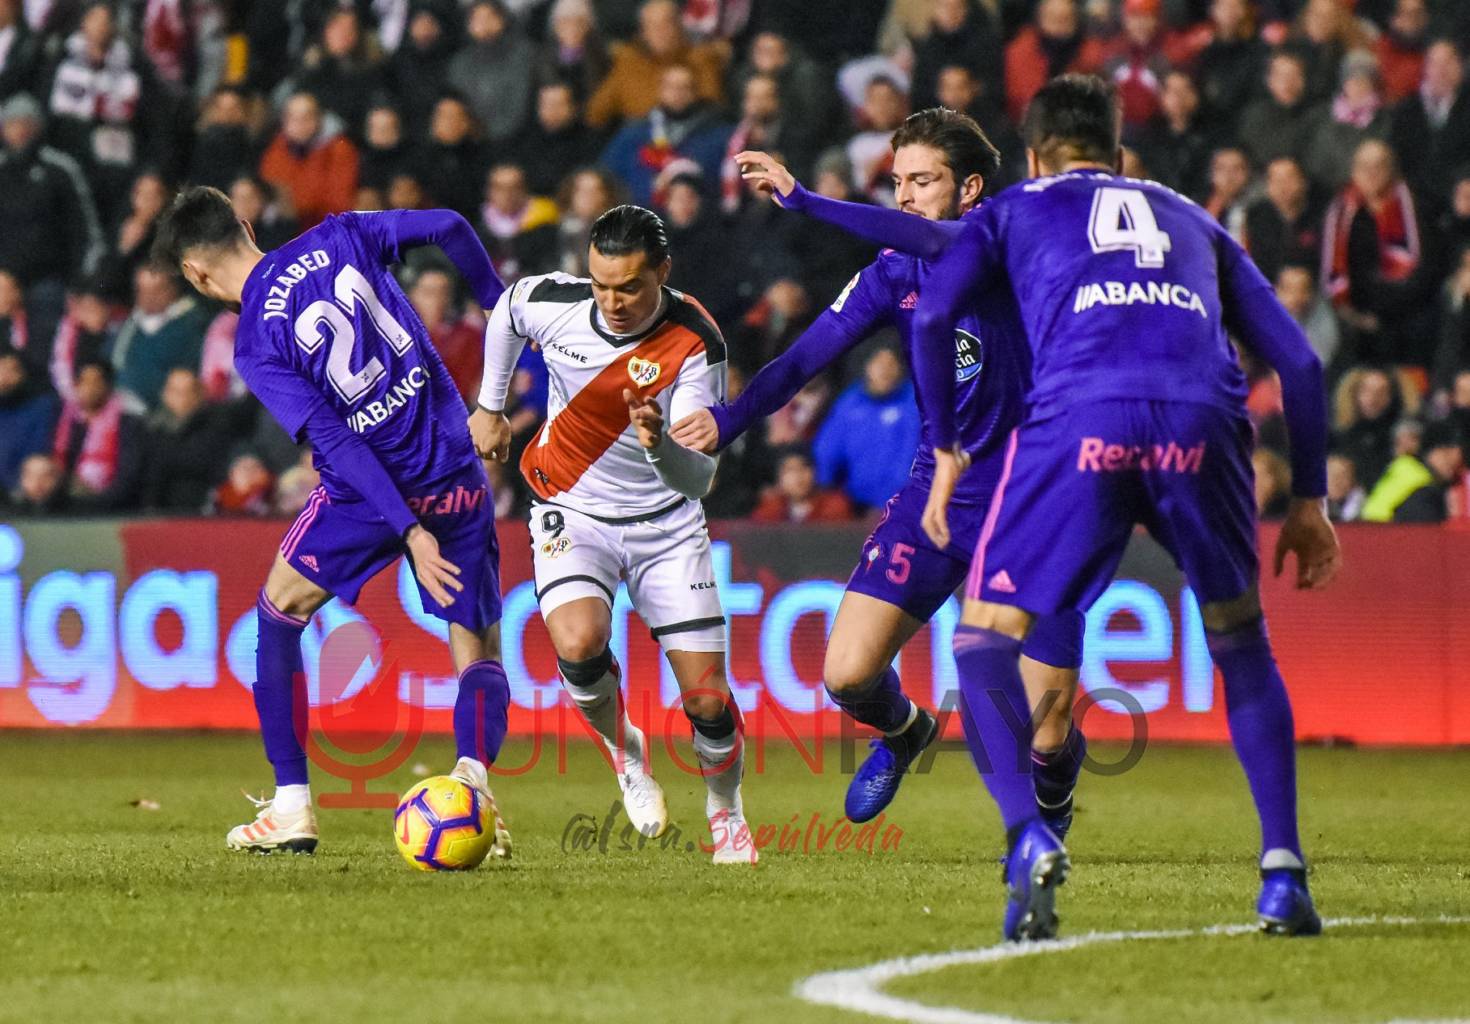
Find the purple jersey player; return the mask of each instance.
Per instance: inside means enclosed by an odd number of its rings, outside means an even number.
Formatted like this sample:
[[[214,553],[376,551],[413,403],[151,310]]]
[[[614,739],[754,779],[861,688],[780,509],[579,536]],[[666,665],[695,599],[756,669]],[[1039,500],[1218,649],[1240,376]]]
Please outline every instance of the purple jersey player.
[[[469,224],[449,211],[366,213],[337,215],[274,251],[261,253],[249,225],[237,219],[226,196],[214,189],[192,188],[180,195],[160,226],[158,249],[202,294],[240,308],[234,364],[249,388],[294,439],[310,441],[322,482],[288,531],[258,600],[257,678],[252,690],[277,788],[253,822],[231,830],[226,843],[235,850],[313,852],[318,838],[301,738],[307,725],[300,636],[311,615],[334,596],[353,603],[366,581],[406,553],[412,563],[425,608],[449,624],[449,644],[460,684],[453,718],[459,760],[453,771],[494,808],[486,770],[504,739],[509,689],[499,658],[500,593],[493,509],[486,474],[471,445],[464,406],[424,327],[388,269],[408,247],[437,243],[463,273],[482,308],[493,307],[503,288]],[[508,855],[510,839],[496,811],[496,853]]]
[[[927,421],[909,483],[889,501],[861,556],[836,614],[825,657],[824,683],[833,700],[853,718],[883,733],[847,789],[846,813],[853,821],[868,821],[890,803],[910,762],[936,736],[935,718],[904,695],[893,662],[900,649],[962,584],[1003,464],[1006,437],[1021,418],[1031,359],[1009,290],[1002,283],[968,307],[953,330],[953,410],[964,448],[977,467],[962,480],[954,498],[956,534],[946,546],[934,545],[919,524],[935,468],[928,391],[916,396]],[[736,155],[748,180],[773,191],[781,205],[824,219],[904,251],[886,250],[857,276],[789,349],[756,375],[736,401],[691,415],[675,427],[674,437],[684,443],[713,453],[789,401],[802,385],[880,328],[896,328],[912,352],[912,321],[932,264],[955,235],[959,217],[976,208],[987,177],[998,169],[998,155],[977,124],[966,115],[936,107],[910,116],[893,138],[895,193],[902,213],[827,199],[807,192],[768,154],[753,152]],[[1070,712],[1080,658],[1083,616],[1070,608],[1041,621],[1026,642],[1026,678],[1040,711],[1033,741],[1039,779],[1038,808],[1055,830],[1065,832],[1071,821],[1072,793],[1086,749],[1080,733],[1071,727]]]
[[[1261,274],[1227,233],[1199,207],[1160,185],[1116,176],[1118,115],[1112,87],[1094,77],[1068,75],[1042,88],[1027,111],[1026,141],[1032,180],[1007,190],[968,221],[937,267],[916,318],[916,379],[934,395],[936,474],[923,525],[938,544],[949,537],[946,507],[966,459],[953,411],[948,348],[953,325],[978,290],[1006,281],[1015,295],[1034,358],[1027,416],[1006,445],[1004,469],[977,547],[955,651],[965,709],[988,757],[983,775],[1008,831],[1006,936],[1030,940],[1055,934],[1054,894],[1070,867],[1062,844],[1036,815],[1033,775],[1024,754],[1029,709],[1016,661],[1032,621],[1063,608],[1086,608],[1110,582],[1135,524],[1142,524],[1171,552],[1200,600],[1209,649],[1222,675],[1230,730],[1261,819],[1263,887],[1257,909],[1262,929],[1273,934],[1314,934],[1322,928],[1308,892],[1297,826],[1293,723],[1289,699],[1271,652],[1259,603],[1255,518],[1244,380],[1226,331],[1263,357],[1280,375],[1292,450],[1294,499],[1275,554],[1278,573],[1288,552],[1297,554],[1299,586],[1323,586],[1337,570],[1340,554],[1324,509],[1326,420],[1320,362]]]

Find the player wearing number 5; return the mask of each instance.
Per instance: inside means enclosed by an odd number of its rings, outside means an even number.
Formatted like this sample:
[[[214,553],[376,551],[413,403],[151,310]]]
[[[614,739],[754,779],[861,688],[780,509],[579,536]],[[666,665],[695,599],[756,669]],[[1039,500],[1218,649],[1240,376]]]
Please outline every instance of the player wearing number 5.
[[[715,863],[754,863],[757,858],[740,802],[743,745],[739,714],[729,695],[725,669],[726,633],[702,507],[715,470],[716,459],[674,442],[665,425],[724,398],[726,351],[718,328],[694,298],[665,287],[671,264],[665,227],[655,214],[637,206],[619,206],[599,217],[590,232],[589,280],[558,273],[521,279],[497,304],[487,326],[484,383],[470,424],[476,447],[485,458],[506,458],[511,430],[502,412],[515,363],[527,340],[540,344],[551,381],[548,421],[521,459],[521,470],[536,497],[530,516],[536,592],[567,691],[608,747],[630,820],[641,833],[654,838],[666,830],[669,818],[664,793],[651,774],[647,739],[626,714],[620,686],[622,672],[609,647],[615,591],[625,579],[633,606],[660,643],[680,686],[707,795]]]
[[[453,720],[459,760],[453,771],[495,809],[486,774],[504,739],[509,692],[500,660],[498,550],[487,478],[462,421],[462,402],[425,329],[388,269],[410,247],[437,243],[458,267],[484,309],[493,306],[504,289],[468,223],[448,210],[337,215],[269,254],[258,250],[251,226],[237,219],[226,196],[212,188],[192,188],[179,195],[160,225],[156,253],[204,295],[240,309],[234,364],[253,393],[293,438],[309,440],[322,481],[285,537],[257,601],[258,641],[254,698],[277,787],[272,801],[260,801],[257,819],[230,831],[226,844],[241,851],[314,850],[318,836],[301,739],[308,725],[300,635],[312,614],[334,596],[352,604],[367,581],[405,553],[412,563],[425,609],[448,623],[449,646],[460,684]],[[509,836],[496,812],[496,853],[509,854]]]

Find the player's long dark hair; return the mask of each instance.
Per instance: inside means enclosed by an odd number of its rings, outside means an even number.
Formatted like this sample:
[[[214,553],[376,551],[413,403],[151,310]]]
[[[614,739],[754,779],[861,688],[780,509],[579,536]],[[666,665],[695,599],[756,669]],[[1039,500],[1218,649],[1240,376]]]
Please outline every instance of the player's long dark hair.
[[[999,152],[975,120],[965,113],[942,107],[937,107],[916,112],[908,117],[893,136],[891,144],[894,151],[909,145],[924,145],[941,151],[957,182],[962,182],[972,175],[979,175],[987,181],[998,172],[1001,160]]]
[[[593,224],[589,239],[591,247],[604,257],[617,257],[639,252],[645,253],[647,267],[658,267],[670,256],[670,246],[664,222],[650,210],[631,204],[615,206],[603,214]]]
[[[1057,167],[1069,162],[1095,162],[1110,165],[1117,159],[1120,143],[1121,114],[1116,91],[1110,83],[1094,75],[1066,74],[1051,80],[1030,101],[1023,124],[1023,134],[1026,146],[1036,152],[1042,163],[1049,167]]]

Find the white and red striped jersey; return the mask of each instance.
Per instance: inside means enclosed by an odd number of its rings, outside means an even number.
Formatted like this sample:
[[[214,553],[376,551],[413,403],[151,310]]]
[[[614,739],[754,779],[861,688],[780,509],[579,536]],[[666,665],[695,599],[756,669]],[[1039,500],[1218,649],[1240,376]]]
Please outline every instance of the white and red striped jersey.
[[[630,422],[623,389],[656,398],[663,411],[666,429],[687,414],[725,400],[725,342],[712,318],[694,298],[665,287],[660,312],[650,327],[630,337],[611,334],[599,316],[589,280],[559,273],[524,278],[501,296],[487,325],[485,375],[480,395],[481,407],[503,409],[516,360],[527,340],[538,343],[549,372],[548,420],[522,455],[521,472],[538,498],[603,518],[637,517],[663,509],[682,500],[650,463]]]

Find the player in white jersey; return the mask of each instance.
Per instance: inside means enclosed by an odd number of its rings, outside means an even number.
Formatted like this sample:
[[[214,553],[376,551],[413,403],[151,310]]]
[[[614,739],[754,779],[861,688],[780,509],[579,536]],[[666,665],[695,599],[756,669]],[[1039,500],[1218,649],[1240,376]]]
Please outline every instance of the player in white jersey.
[[[609,648],[614,594],[625,580],[633,606],[658,640],[678,680],[698,762],[708,788],[706,805],[717,863],[753,863],[758,859],[740,803],[743,745],[741,718],[729,692],[725,668],[726,634],[701,503],[713,480],[716,459],[673,442],[664,425],[724,399],[726,358],[720,331],[697,301],[665,286],[670,268],[667,234],[658,216],[638,206],[620,206],[603,215],[591,229],[588,280],[557,273],[523,279],[500,297],[487,326],[484,381],[469,429],[482,457],[505,460],[511,432],[503,411],[514,366],[527,340],[539,345],[551,376],[548,420],[522,456],[521,469],[535,496],[530,518],[537,596],[567,690],[609,749],[630,820],[642,834],[655,838],[666,830],[669,816],[663,791],[649,772],[648,740],[627,716],[620,686],[621,670]]]

